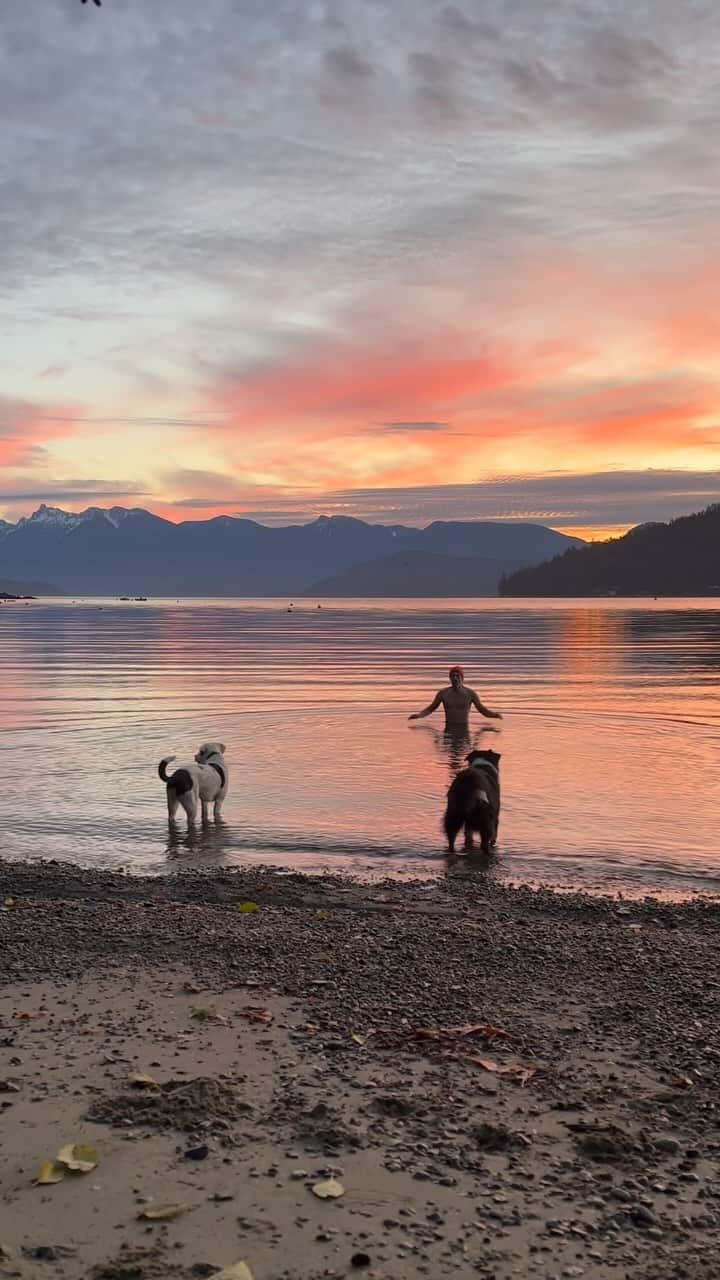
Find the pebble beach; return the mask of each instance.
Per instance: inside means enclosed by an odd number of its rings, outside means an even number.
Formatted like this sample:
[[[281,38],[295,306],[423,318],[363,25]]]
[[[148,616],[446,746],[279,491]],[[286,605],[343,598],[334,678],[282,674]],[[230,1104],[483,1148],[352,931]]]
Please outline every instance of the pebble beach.
[[[363,883],[266,870],[190,872],[160,879],[78,869],[61,863],[10,864],[0,872],[0,1275],[25,1278],[65,1276],[91,1280],[215,1276],[294,1277],[474,1276],[484,1280],[627,1277],[631,1280],[711,1280],[720,1232],[720,1042],[720,903],[622,900],[480,884],[469,873],[430,883]],[[70,1143],[92,1150],[88,1170],[71,1169],[56,1157]],[[48,1162],[58,1180],[37,1181]]]

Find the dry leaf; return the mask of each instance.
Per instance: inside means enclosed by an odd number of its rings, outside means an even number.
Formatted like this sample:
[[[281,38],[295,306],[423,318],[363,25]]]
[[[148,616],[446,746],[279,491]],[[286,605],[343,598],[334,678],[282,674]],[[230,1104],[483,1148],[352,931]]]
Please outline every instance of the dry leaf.
[[[414,1028],[411,1033],[414,1038],[431,1040],[436,1041],[444,1038],[460,1036],[465,1038],[475,1035],[481,1035],[487,1038],[509,1038],[511,1033],[490,1024],[471,1024],[467,1023],[456,1026],[432,1028]]]
[[[43,1163],[35,1180],[33,1185],[49,1185],[61,1182],[65,1174],[62,1166],[53,1161],[49,1160]]]
[[[198,994],[208,989],[206,987],[202,987],[191,981],[185,981],[182,988],[183,992],[190,994]]]
[[[326,910],[320,909],[315,911],[315,918],[325,920],[330,918],[330,913]]]
[[[510,1033],[491,1024],[463,1024],[459,1026],[447,1028],[448,1033],[460,1035],[465,1037],[475,1035],[482,1035],[487,1038],[493,1039],[506,1038],[510,1038]]]
[[[84,1173],[92,1171],[98,1165],[98,1157],[96,1149],[90,1145],[80,1144],[68,1144],[59,1151],[56,1158],[57,1162],[73,1172]]]
[[[253,1276],[249,1267],[243,1260],[219,1271],[213,1273],[213,1280],[253,1280]]]
[[[538,1073],[539,1068],[528,1068],[516,1065],[501,1065],[474,1055],[463,1054],[459,1056],[462,1061],[466,1061],[481,1067],[483,1070],[514,1079],[523,1086]]]
[[[240,914],[253,914],[259,911],[259,905],[253,901],[246,901],[238,905],[237,909]]]
[[[352,1041],[359,1045],[364,1046],[365,1044],[365,1038],[358,1034],[352,1032],[351,1037]]]
[[[333,1178],[329,1178],[312,1186],[311,1190],[318,1198],[325,1199],[333,1199],[344,1195],[345,1189],[342,1184]]]
[[[323,963],[332,963],[332,957],[328,954],[324,952],[320,952],[311,956],[311,960],[314,962]]]
[[[29,902],[25,899],[21,899],[10,897],[6,897],[3,904],[6,910],[16,910],[29,907]]]
[[[243,1010],[244,1015],[251,1021],[257,1023],[270,1023],[273,1019],[273,1015],[268,1009],[256,1006],[246,1006]]]
[[[168,1205],[150,1206],[145,1208],[137,1215],[139,1219],[154,1221],[163,1221],[175,1219],[188,1210],[188,1206],[184,1204],[166,1204]]]
[[[134,1072],[129,1077],[129,1082],[133,1087],[142,1088],[159,1089],[160,1085],[155,1079],[148,1074],[141,1072]]]

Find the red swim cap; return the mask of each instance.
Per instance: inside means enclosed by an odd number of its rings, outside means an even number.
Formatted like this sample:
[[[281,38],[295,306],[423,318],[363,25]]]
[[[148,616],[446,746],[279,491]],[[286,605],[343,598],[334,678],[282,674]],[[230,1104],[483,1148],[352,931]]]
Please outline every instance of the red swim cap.
[[[455,674],[459,675],[464,680],[464,671],[462,667],[458,665],[453,665],[449,670],[448,674],[450,679]]]

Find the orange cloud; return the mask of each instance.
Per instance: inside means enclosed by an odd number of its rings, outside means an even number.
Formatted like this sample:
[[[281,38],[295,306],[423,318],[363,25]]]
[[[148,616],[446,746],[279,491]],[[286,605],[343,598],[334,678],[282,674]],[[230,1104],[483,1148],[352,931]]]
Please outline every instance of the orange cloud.
[[[80,411],[63,406],[36,405],[26,402],[0,398],[0,466],[33,465],[32,451],[54,439],[62,438],[73,434],[80,424]]]
[[[412,417],[423,405],[454,405],[466,398],[510,384],[518,374],[509,358],[496,352],[458,353],[456,343],[454,351],[420,348],[388,351],[388,339],[382,350],[340,347],[331,343],[310,353],[303,364],[274,365],[245,375],[228,376],[212,395],[213,403],[221,405],[233,425],[266,425],[332,418],[337,424],[350,421],[367,426],[376,418]]]

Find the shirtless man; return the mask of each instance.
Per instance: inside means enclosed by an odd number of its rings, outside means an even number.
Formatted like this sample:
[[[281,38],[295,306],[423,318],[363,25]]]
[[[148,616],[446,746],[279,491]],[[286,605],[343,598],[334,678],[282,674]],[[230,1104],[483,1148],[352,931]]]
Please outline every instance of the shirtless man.
[[[464,685],[464,673],[462,668],[456,665],[449,669],[450,686],[439,690],[430,704],[418,713],[411,714],[408,718],[412,720],[423,718],[429,715],[442,704],[445,714],[445,732],[467,732],[469,724],[469,713],[472,705],[484,716],[495,719],[502,719],[501,713],[489,709],[482,704],[476,692]]]

